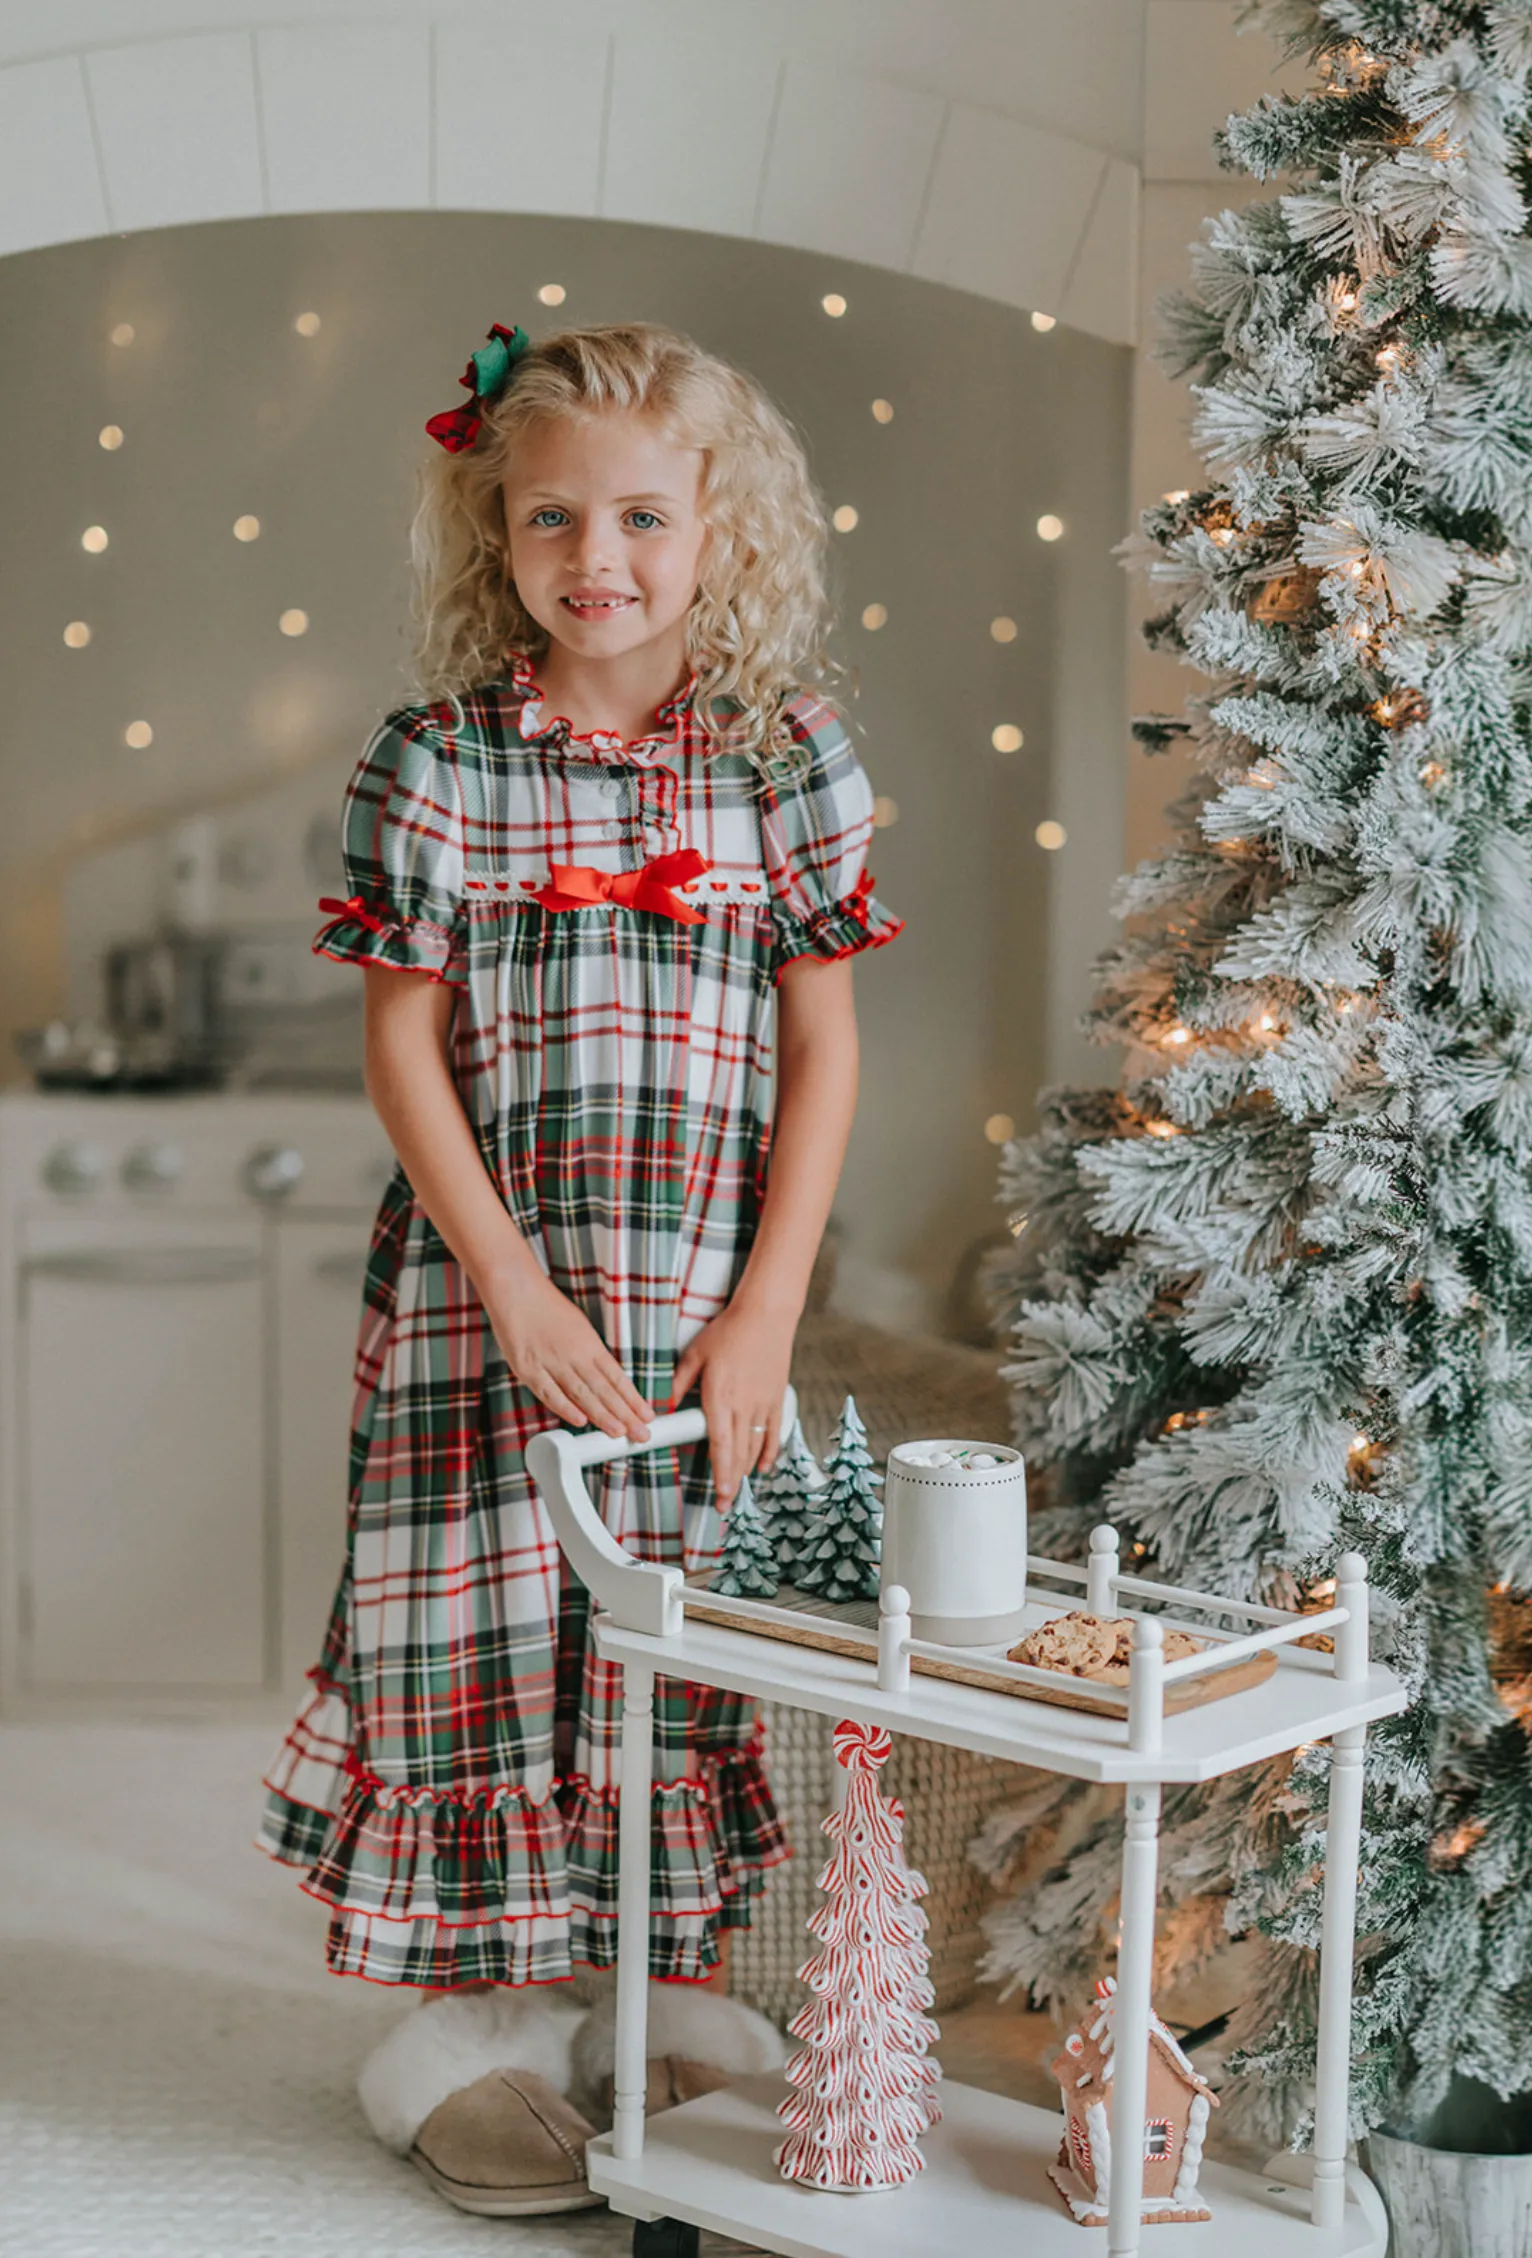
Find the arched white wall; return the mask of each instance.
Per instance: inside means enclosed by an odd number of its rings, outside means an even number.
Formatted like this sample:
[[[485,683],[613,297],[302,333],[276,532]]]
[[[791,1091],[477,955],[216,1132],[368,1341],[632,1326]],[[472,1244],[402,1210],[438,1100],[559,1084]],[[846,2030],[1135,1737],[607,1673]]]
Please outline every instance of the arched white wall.
[[[384,14],[340,0],[51,0],[45,9],[0,0],[0,254],[106,233],[276,212],[403,209],[545,212],[696,228],[843,256],[1052,313],[1070,325],[1115,342],[1133,341],[1144,0],[706,0],[504,0],[492,10],[416,0]]]

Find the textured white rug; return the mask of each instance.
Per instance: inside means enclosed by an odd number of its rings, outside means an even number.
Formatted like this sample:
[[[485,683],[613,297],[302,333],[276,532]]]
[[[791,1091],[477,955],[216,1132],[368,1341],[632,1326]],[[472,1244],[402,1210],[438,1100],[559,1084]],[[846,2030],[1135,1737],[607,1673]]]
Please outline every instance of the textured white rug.
[[[251,1846],[261,1776],[276,1730],[242,1725],[110,1724],[12,1724],[0,1729],[0,2251],[13,2258],[379,2258],[478,2258],[616,2258],[630,2249],[630,2224],[602,2210],[525,2222],[472,2220],[442,2204],[409,2165],[381,2151],[365,2128],[353,2091],[359,2060],[402,2010],[392,1995],[323,1969],[324,1910]]]

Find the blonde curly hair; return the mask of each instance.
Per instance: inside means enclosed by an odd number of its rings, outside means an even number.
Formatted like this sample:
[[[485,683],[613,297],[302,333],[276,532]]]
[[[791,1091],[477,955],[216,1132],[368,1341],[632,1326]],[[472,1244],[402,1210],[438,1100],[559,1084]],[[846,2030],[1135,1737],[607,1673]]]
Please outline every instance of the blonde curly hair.
[[[508,458],[523,432],[550,419],[621,410],[654,414],[674,439],[703,453],[701,512],[712,528],[698,593],[687,620],[687,659],[697,676],[697,718],[716,742],[745,753],[767,777],[797,772],[810,757],[785,720],[784,706],[803,691],[819,694],[840,670],[827,658],[826,515],[792,426],[753,380],[684,336],[657,325],[635,323],[562,330],[528,349],[499,399],[484,404],[477,443],[459,454],[434,449],[421,469],[410,543],[415,575],[416,675],[423,695],[453,699],[503,675],[512,652],[536,662],[548,648],[548,633],[525,611],[509,572],[501,483]]]

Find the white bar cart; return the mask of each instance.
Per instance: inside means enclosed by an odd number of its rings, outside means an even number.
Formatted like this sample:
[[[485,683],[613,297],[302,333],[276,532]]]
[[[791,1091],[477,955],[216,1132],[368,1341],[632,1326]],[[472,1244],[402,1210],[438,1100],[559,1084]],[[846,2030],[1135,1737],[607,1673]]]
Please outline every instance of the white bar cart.
[[[634,2258],[694,2258],[702,2228],[795,2258],[1091,2258],[1103,2230],[1076,2224],[1046,2178],[1062,2131],[1058,2114],[943,2081],[943,2122],[922,2140],[927,2169],[900,2190],[848,2196],[782,2182],[774,2165],[781,2077],[740,2081],[644,2124],[653,1688],[658,1673],[852,1719],[1097,1783],[1120,1783],[1126,1792],[1113,2117],[1125,2126],[1143,2120],[1162,1787],[1209,1780],[1325,1738],[1333,1745],[1320,1979],[1316,2134],[1310,2155],[1279,2157],[1259,2176],[1210,2162],[1200,2176],[1211,2222],[1155,2224],[1151,2250],[1163,2258],[1384,2258],[1388,2228],[1376,2190],[1346,2158],[1350,2006],[1366,1725],[1405,1706],[1397,1677],[1369,1660],[1366,1565],[1353,1554],[1339,1562],[1334,1606],[1304,1616],[1156,1584],[1120,1572],[1115,1533],[1096,1531],[1088,1568],[1030,1559],[1027,1628],[1076,1604],[1137,1620],[1129,1687],[1094,1691],[1091,1713],[1026,1698],[1027,1685],[1058,1687],[1058,1675],[982,1657],[1019,1687],[1013,1695],[911,1671],[912,1660],[975,1661],[977,1654],[913,1641],[898,1592],[885,1592],[881,1620],[859,1655],[818,1651],[688,1617],[682,1571],[633,1560],[604,1527],[584,1485],[586,1467],[703,1438],[704,1413],[694,1409],[659,1417],[642,1444],[555,1429],[533,1439],[527,1459],[565,1554],[598,1603],[597,1649],[624,1671],[614,2128],[588,2148],[590,2185],[635,2222]],[[1134,2141],[1112,2144],[1107,2258],[1139,2254],[1142,2158]],[[1264,1684],[1167,1715],[1167,1689],[1270,1651],[1277,1667]],[[1205,1651],[1167,1663],[1162,1634],[1170,1626],[1196,1631]],[[1333,1652],[1295,1643],[1323,1631]],[[749,1607],[768,1629],[771,1605]]]

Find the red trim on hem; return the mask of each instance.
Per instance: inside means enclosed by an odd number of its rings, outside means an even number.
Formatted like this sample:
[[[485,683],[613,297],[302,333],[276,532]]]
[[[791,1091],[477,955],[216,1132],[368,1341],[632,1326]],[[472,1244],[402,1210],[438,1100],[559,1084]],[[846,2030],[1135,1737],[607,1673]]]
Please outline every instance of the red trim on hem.
[[[392,1991],[429,1990],[439,1992],[472,1986],[514,1990],[533,1988],[551,1988],[575,1982],[575,1969],[586,1968],[605,1973],[616,1966],[615,1960],[594,1961],[582,1955],[573,1957],[570,1975],[543,1978],[529,1977],[514,1983],[476,1977],[466,1977],[462,1986],[417,1983],[406,1978],[385,1979],[367,1975],[363,1970],[337,1968],[326,1962],[326,1972],[338,1979],[357,1980]],[[714,1986],[718,1968],[722,1963],[721,1953],[705,1974],[696,1977],[673,1975],[649,1977],[650,1982],[698,1987]]]
[[[326,1972],[338,1979],[356,1980],[393,1991],[424,1990],[441,1991],[463,1988],[458,1986],[430,1984],[404,1978],[386,1979],[368,1975],[362,1970],[336,1967],[326,1959]],[[526,1977],[516,1984],[477,1977],[468,1977],[463,1980],[463,1985],[501,1989],[549,1988],[574,1982],[573,1967],[569,1975],[549,1978]],[[594,1962],[576,1961],[573,1966],[596,1966]]]

